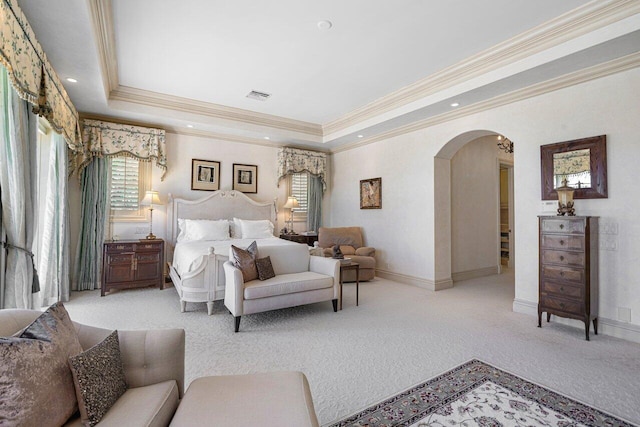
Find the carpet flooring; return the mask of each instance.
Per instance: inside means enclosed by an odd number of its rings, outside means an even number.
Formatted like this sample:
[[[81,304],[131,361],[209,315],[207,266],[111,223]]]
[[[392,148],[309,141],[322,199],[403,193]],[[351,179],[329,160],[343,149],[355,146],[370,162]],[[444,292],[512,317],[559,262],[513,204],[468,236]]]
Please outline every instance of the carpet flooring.
[[[586,342],[583,330],[552,322],[537,329],[537,318],[511,311],[514,295],[513,274],[506,274],[459,282],[451,289],[435,292],[378,278],[360,285],[360,305],[355,307],[355,284],[345,284],[343,310],[335,313],[328,302],[258,314],[243,317],[240,333],[233,333],[233,317],[229,315],[221,301],[215,303],[213,316],[207,316],[205,304],[187,304],[188,313],[180,313],[176,289],[139,289],[116,292],[101,298],[99,291],[72,292],[71,301],[65,304],[73,319],[86,324],[115,329],[182,328],[186,330],[186,384],[200,376],[300,369],[308,377],[318,418],[323,425],[327,425],[474,358],[479,359],[629,421],[640,424],[640,345],[601,334]]]
[[[466,427],[476,426],[487,427],[515,426],[540,427],[576,427],[581,426],[606,427],[634,427],[625,421],[478,360],[472,360],[464,364],[388,399],[330,426],[335,427],[427,427],[455,426]]]

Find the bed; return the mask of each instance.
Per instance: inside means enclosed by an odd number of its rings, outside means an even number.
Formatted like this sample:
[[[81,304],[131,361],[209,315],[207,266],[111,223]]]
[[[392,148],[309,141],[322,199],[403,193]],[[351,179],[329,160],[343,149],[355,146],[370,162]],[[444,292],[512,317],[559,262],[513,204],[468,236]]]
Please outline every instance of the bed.
[[[223,263],[228,260],[229,249],[232,244],[244,248],[256,239],[258,246],[289,245],[298,245],[296,243],[277,238],[272,234],[277,228],[277,213],[275,201],[263,203],[253,201],[243,193],[233,190],[228,191],[216,191],[198,200],[187,200],[173,197],[169,194],[167,218],[168,222],[167,233],[167,256],[170,276],[180,298],[181,312],[186,311],[186,302],[199,303],[206,302],[208,314],[212,314],[213,302],[224,298],[225,282]],[[231,238],[220,240],[200,240],[178,241],[183,220],[229,220],[231,224]],[[268,220],[272,225],[272,233],[268,237],[243,239],[239,236],[238,223],[233,221],[234,218],[245,220]]]

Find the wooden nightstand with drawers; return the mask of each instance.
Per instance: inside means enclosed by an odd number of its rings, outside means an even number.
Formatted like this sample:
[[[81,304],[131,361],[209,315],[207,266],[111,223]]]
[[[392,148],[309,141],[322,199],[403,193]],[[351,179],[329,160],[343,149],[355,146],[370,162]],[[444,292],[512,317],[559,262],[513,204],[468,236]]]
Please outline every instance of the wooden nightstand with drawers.
[[[539,216],[539,286],[538,327],[541,327],[543,311],[547,313],[547,323],[552,315],[580,320],[585,323],[586,340],[589,340],[590,323],[593,322],[594,331],[597,336],[598,296],[598,217],[582,216],[567,217],[561,216]]]
[[[162,290],[164,282],[164,239],[154,239],[152,240],[112,241],[106,241],[103,246],[103,265],[101,291],[101,297],[112,289],[122,289],[155,286]]]

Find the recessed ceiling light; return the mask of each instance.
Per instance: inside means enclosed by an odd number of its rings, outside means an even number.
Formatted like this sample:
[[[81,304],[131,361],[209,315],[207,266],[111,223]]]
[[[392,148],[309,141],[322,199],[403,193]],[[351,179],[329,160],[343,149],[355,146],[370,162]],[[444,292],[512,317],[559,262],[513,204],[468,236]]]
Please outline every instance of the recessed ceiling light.
[[[322,20],[317,23],[317,27],[321,30],[329,30],[331,27],[332,29],[332,22],[328,20]]]
[[[73,78],[67,78],[66,80],[69,82],[73,83],[77,83],[77,80]]]
[[[451,104],[451,107],[456,107],[460,105],[458,102],[455,102]]]
[[[195,126],[191,124],[188,124],[187,126],[188,128],[192,128]]]
[[[269,136],[265,136],[264,139],[266,140],[270,140],[270,137]]]
[[[365,136],[361,134],[360,134],[356,136],[359,138],[363,138]]]

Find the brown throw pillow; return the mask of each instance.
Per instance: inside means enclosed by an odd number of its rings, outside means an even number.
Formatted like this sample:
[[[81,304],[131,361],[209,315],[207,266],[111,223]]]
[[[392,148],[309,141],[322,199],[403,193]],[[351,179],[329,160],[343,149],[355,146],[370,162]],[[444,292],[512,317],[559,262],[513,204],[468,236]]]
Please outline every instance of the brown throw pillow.
[[[61,426],[77,411],[77,402],[71,373],[67,361],[70,356],[74,356],[82,351],[74,326],[61,302],[52,306],[21,332],[19,336],[0,338],[0,425],[22,425]]]
[[[263,258],[257,259],[255,262],[258,273],[258,277],[261,281],[269,279],[275,277],[275,273],[269,256]]]
[[[241,270],[243,277],[245,283],[258,278],[258,273],[255,262],[257,254],[257,244],[255,240],[248,246],[246,250],[237,247],[233,245],[231,245],[234,266]]]
[[[125,392],[127,387],[122,362],[117,331],[114,331],[101,342],[84,352],[69,359],[69,365],[72,373],[82,421],[84,425],[92,426],[96,425],[113,405]]]

